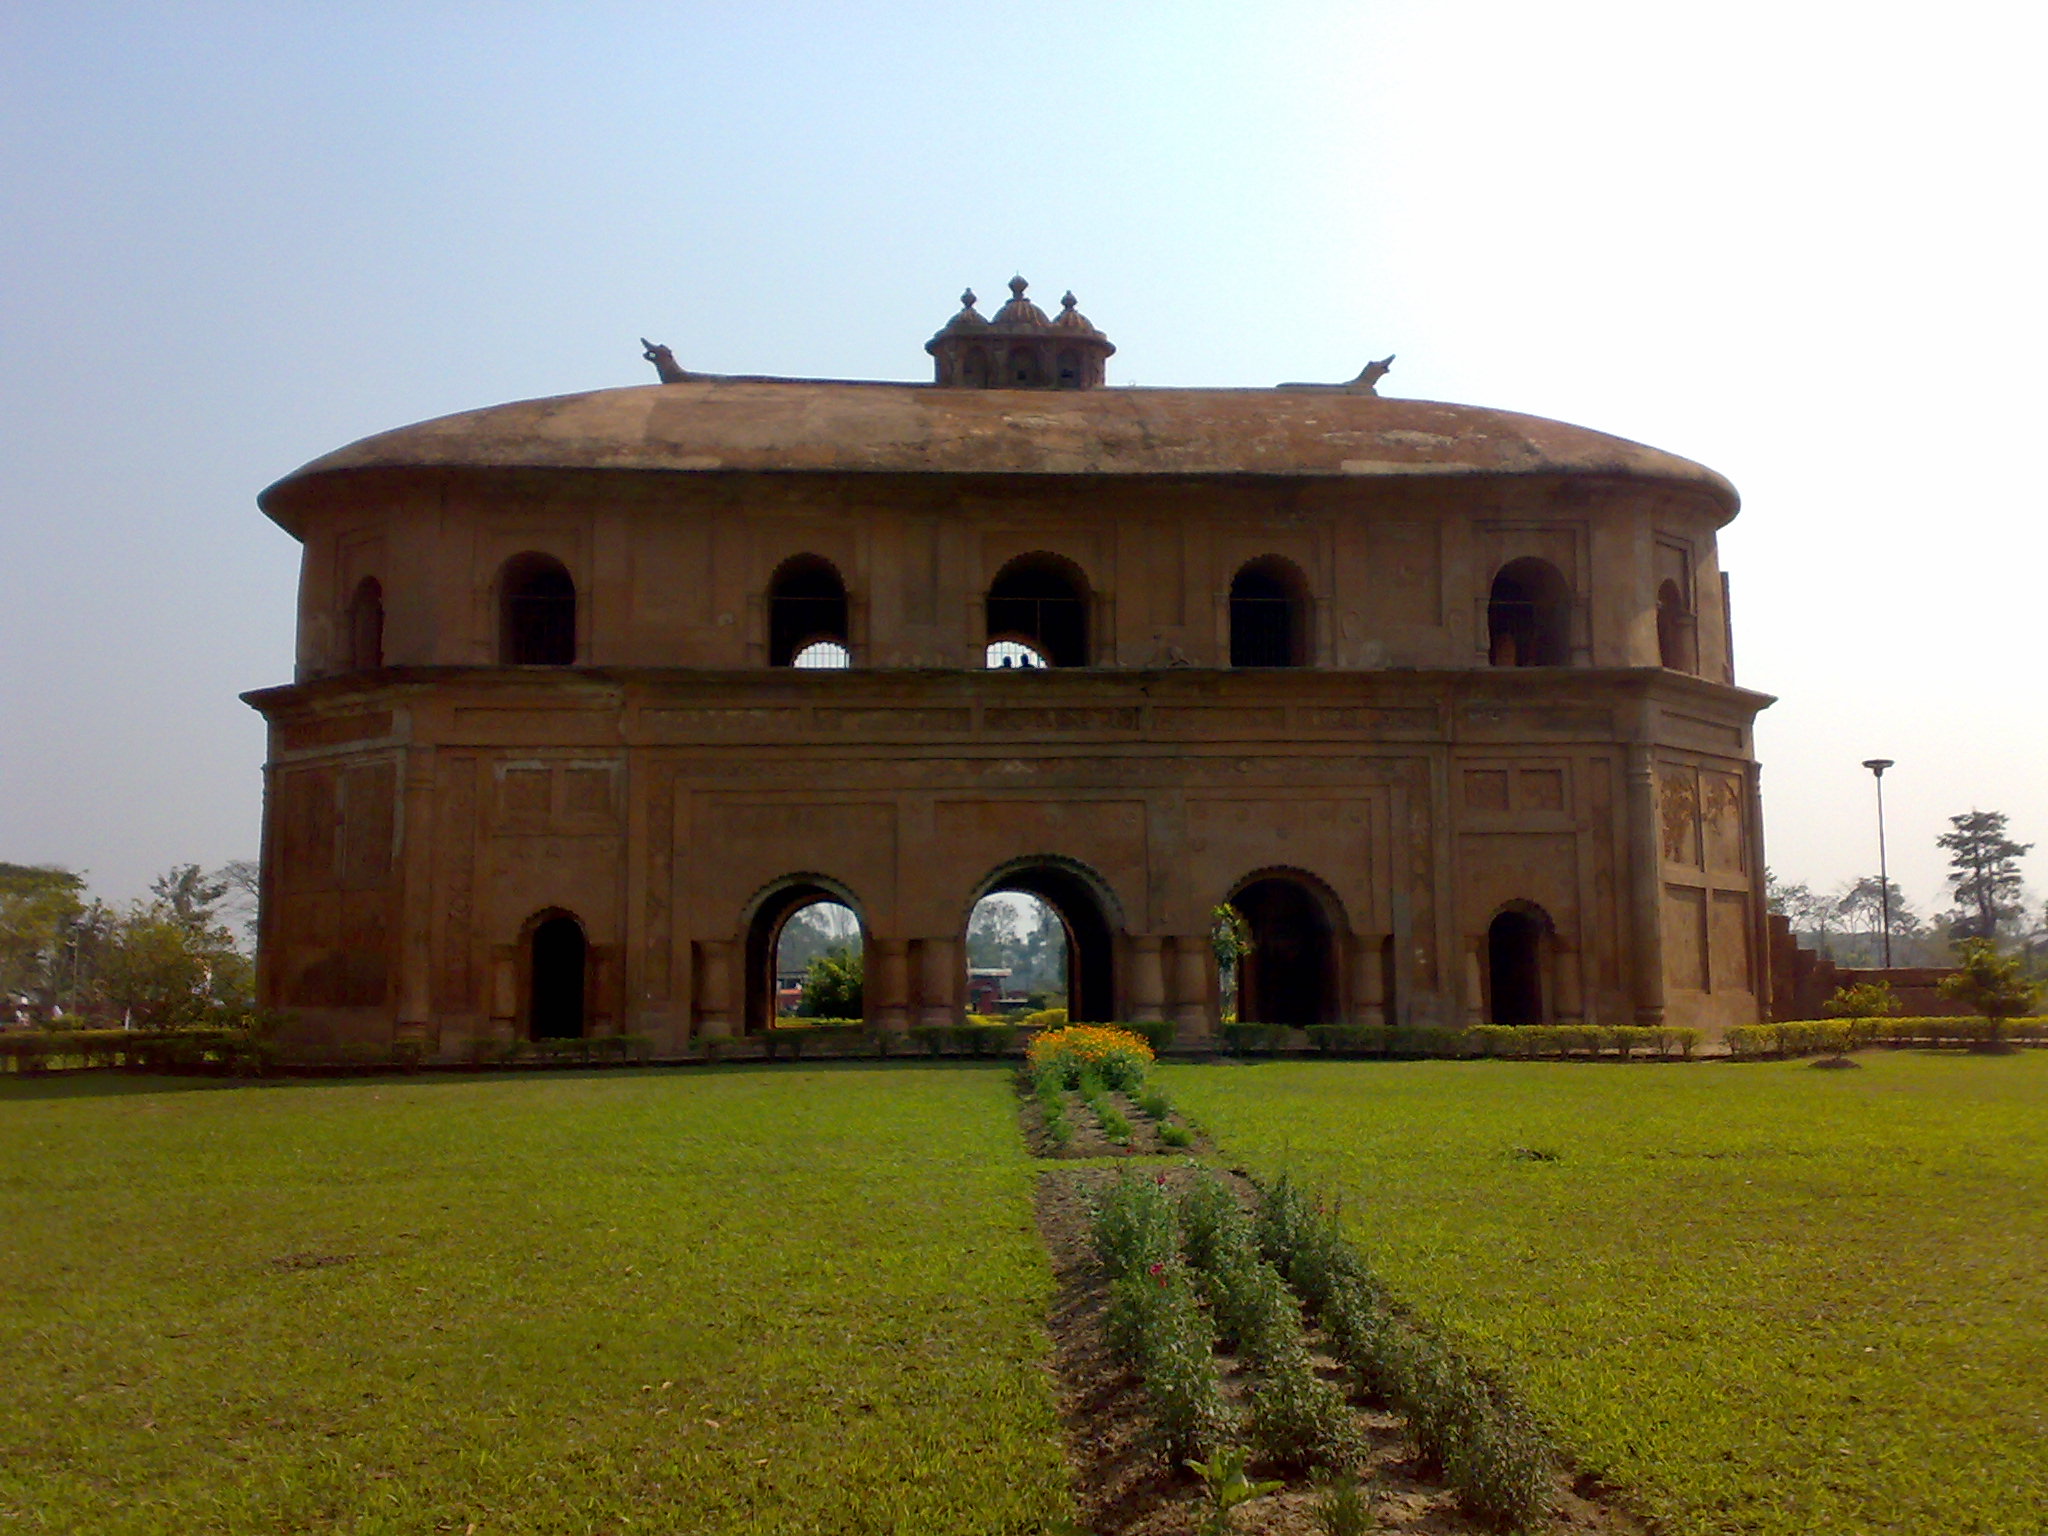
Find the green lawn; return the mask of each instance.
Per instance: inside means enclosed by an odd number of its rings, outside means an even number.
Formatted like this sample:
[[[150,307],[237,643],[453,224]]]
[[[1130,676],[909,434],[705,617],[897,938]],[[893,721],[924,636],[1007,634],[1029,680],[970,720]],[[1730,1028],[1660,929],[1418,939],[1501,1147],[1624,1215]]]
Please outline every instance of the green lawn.
[[[2038,1536],[2048,1528],[2048,1051],[2010,1057],[1865,1053],[1863,1070],[1826,1072],[1792,1064],[1272,1063],[1162,1068],[1162,1082],[1232,1155],[1268,1172],[1287,1166],[1343,1199],[1347,1225],[1401,1297],[1495,1364],[1512,1364],[1534,1405],[1586,1466],[1610,1476],[1674,1536],[1894,1532],[1922,1536]]]
[[[1041,1365],[1050,1279],[1030,1222],[1030,1178],[1003,1069],[803,1066],[234,1086],[88,1076],[0,1083],[0,1532],[266,1532],[1028,1533],[1057,1529],[1068,1507],[1058,1425]]]

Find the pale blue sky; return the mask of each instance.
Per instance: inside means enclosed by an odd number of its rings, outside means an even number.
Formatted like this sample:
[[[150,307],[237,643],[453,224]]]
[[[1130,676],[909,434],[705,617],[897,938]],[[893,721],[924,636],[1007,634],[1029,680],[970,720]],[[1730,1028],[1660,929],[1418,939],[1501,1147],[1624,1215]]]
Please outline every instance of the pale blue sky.
[[[1739,679],[1782,698],[1760,725],[1771,861],[1781,874],[1830,886],[1875,866],[1868,756],[1899,760],[1887,783],[1894,874],[1924,909],[1938,898],[1944,817],[1974,805],[2007,810],[2048,886],[2042,499],[2033,453],[2044,417],[2039,14],[2019,5],[1271,4],[1232,5],[48,4],[17,0],[0,12],[0,838],[0,858],[84,866],[107,895],[129,896],[172,861],[215,863],[256,850],[262,731],[236,693],[289,678],[296,546],[255,511],[255,492],[308,458],[384,427],[486,403],[650,380],[635,338],[667,340],[687,368],[829,376],[928,378],[922,346],[968,284],[987,297],[1018,269],[1047,301],[1069,286],[1118,345],[1112,382],[1251,385],[1352,375],[1368,356],[1400,354],[1383,392],[1528,410],[1655,443],[1728,473],[1746,500],[1722,547],[1735,581]]]

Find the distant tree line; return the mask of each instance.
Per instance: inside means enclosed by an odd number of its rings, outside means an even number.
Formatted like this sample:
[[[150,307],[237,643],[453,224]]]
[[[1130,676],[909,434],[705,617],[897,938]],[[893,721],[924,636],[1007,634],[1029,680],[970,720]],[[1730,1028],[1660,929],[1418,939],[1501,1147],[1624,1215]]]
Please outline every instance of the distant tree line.
[[[176,865],[152,882],[149,897],[118,907],[90,895],[83,875],[61,867],[0,863],[0,1026],[66,1022],[151,1027],[237,1022],[253,1007],[254,964],[243,940],[254,940],[257,879],[254,861],[236,861],[210,872],[195,864]]]

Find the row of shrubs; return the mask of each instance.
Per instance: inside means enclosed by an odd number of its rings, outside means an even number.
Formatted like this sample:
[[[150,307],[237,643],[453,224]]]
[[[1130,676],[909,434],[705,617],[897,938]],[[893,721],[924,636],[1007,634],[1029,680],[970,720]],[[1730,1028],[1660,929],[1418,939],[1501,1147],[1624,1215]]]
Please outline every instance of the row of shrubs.
[[[1456,1058],[1475,1056],[1529,1058],[1614,1055],[1626,1058],[1638,1055],[1692,1058],[1704,1040],[1703,1032],[1695,1028],[1579,1025],[1475,1025],[1460,1027],[1417,1025],[1330,1024],[1309,1026],[1300,1031],[1315,1050],[1327,1055]],[[1290,1046],[1295,1030],[1283,1025],[1231,1023],[1221,1027],[1225,1049],[1237,1055],[1273,1054]]]
[[[221,1072],[252,1073],[263,1071],[278,1058],[275,1045],[258,1033],[239,1028],[188,1028],[166,1029],[72,1028],[0,1031],[0,1070],[27,1073],[64,1069],[112,1067],[155,1073]]]
[[[1724,1037],[1730,1055],[1741,1058],[1837,1055],[1865,1047],[1968,1046],[2003,1041],[2031,1044],[2048,1044],[2048,1017],[1992,1020],[1978,1017],[1846,1018],[1731,1026]]]
[[[1094,1227],[1095,1251],[1112,1284],[1108,1324],[1112,1346],[1144,1383],[1159,1449],[1176,1462],[1247,1439],[1254,1456],[1275,1470],[1342,1469],[1356,1463],[1362,1446],[1344,1394],[1316,1373],[1303,1336],[1303,1307],[1321,1326],[1362,1398],[1386,1404],[1405,1417],[1426,1470],[1442,1473],[1468,1512],[1499,1530],[1536,1523],[1548,1506],[1558,1461],[1546,1437],[1513,1393],[1401,1316],[1334,1220],[1286,1179],[1259,1188],[1256,1213],[1249,1214],[1224,1182],[1200,1170],[1176,1201],[1163,1178],[1121,1177],[1098,1207]],[[1250,1387],[1241,1413],[1225,1398],[1215,1356],[1218,1345],[1232,1348],[1243,1363]]]

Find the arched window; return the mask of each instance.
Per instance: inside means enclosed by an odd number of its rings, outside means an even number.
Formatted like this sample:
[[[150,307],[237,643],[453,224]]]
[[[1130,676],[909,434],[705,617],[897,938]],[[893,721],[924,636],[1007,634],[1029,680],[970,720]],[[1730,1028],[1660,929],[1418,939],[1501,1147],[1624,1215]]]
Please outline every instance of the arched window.
[[[1078,389],[1083,387],[1081,358],[1078,350],[1066,349],[1059,353],[1056,364],[1056,385],[1062,389]]]
[[[1087,587],[1076,566],[1049,553],[1019,556],[1004,567],[989,588],[985,606],[990,665],[997,665],[996,644],[1005,641],[1016,642],[1055,667],[1087,666],[1089,659]]]
[[[1548,561],[1525,557],[1503,567],[1492,582],[1487,613],[1490,660],[1494,666],[1562,666],[1570,664],[1571,594],[1562,576]]]
[[[1540,909],[1518,906],[1500,912],[1489,926],[1487,938],[1488,987],[1488,1020],[1494,1024],[1533,1025],[1546,1022],[1544,954],[1550,923]]]
[[[528,1013],[530,1039],[577,1038],[584,1033],[588,944],[582,927],[574,917],[559,912],[540,921],[532,928],[529,940]]]
[[[1230,594],[1230,654],[1232,667],[1289,667],[1307,664],[1307,635],[1305,585],[1293,564],[1277,557],[1266,557],[1245,565],[1234,578]]]
[[[1007,362],[1008,383],[1015,387],[1039,387],[1043,382],[1043,371],[1041,361],[1035,348],[1017,347],[1009,352]]]
[[[990,381],[990,364],[987,352],[978,346],[969,350],[962,366],[962,379],[965,386],[972,388],[988,388]]]
[[[381,586],[376,578],[366,576],[358,584],[349,605],[347,620],[348,665],[351,671],[375,670],[383,665],[383,633],[384,617]]]
[[[821,665],[816,660],[800,664],[798,658],[814,650],[820,642],[834,643],[843,650],[848,650],[848,603],[845,587],[834,565],[820,557],[804,553],[784,561],[771,580],[769,595],[769,661],[772,666]]]
[[[1657,625],[1660,665],[1666,668],[1690,673],[1696,671],[1697,664],[1694,654],[1694,625],[1676,583],[1668,579],[1660,585],[1657,600]]]
[[[509,665],[572,665],[576,658],[577,596],[574,583],[563,563],[545,554],[530,552],[513,557],[503,568],[500,580],[500,661]]]

